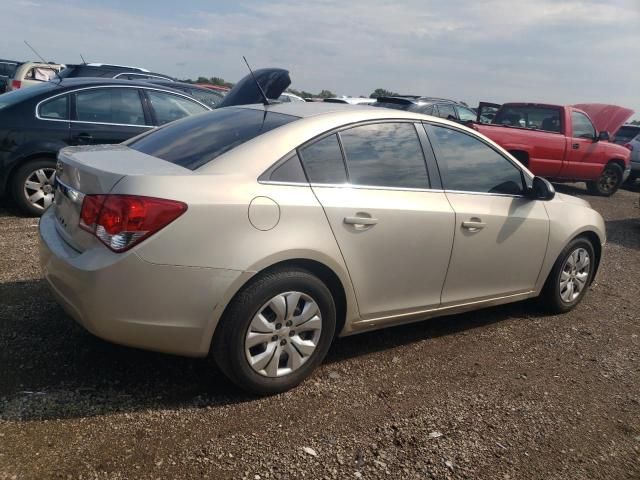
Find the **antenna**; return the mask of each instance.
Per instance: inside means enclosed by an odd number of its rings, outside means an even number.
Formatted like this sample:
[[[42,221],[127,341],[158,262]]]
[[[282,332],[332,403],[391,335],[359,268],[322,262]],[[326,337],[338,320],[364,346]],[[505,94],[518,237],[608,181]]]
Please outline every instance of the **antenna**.
[[[50,64],[25,40],[22,41],[41,59],[43,63],[48,64]],[[62,79],[60,76],[58,71],[54,68],[52,68],[53,71],[60,81],[62,81]]]
[[[242,57],[250,72],[254,81],[255,82],[260,93],[263,99],[263,103],[265,106],[270,104],[269,100],[266,95],[264,91],[257,80],[245,56]]]
[[[83,62],[83,64],[85,64],[86,66],[87,63],[82,54],[80,52],[80,56]]]

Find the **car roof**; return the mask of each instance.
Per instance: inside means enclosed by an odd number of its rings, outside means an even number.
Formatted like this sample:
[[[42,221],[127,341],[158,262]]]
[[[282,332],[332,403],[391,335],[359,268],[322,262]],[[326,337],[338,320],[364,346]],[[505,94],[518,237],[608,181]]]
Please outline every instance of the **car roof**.
[[[382,103],[411,104],[420,105],[433,104],[444,103],[460,105],[464,106],[463,104],[454,100],[437,97],[418,96],[410,95],[405,96],[400,96],[378,97],[377,102]]]
[[[50,81],[57,83],[61,87],[77,88],[84,86],[120,85],[145,87],[149,88],[153,86],[152,82],[141,80],[130,80],[95,77],[73,77],[71,78],[64,78],[61,80],[54,79]]]

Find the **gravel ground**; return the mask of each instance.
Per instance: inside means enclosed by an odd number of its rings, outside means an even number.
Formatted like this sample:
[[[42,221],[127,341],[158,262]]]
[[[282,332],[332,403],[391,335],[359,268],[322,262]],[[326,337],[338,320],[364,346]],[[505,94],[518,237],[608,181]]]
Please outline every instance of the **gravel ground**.
[[[323,478],[484,479],[640,479],[640,228],[637,192],[621,191],[608,199],[587,196],[582,186],[560,186],[559,190],[586,198],[606,218],[609,237],[598,278],[580,307],[562,316],[543,316],[530,301],[337,340],[323,366],[297,390],[269,398],[255,399],[240,393],[204,360],[178,358],[111,345],[88,334],[72,322],[54,302],[41,278],[37,262],[37,220],[17,217],[4,203],[0,208],[0,479],[103,478],[319,479]]]

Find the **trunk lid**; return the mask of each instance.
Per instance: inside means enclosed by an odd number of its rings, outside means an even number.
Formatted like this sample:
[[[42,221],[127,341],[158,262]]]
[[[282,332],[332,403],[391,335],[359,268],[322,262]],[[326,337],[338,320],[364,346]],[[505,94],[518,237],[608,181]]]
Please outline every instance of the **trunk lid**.
[[[223,99],[217,108],[264,103],[256,82],[260,85],[268,99],[275,100],[282,94],[291,83],[288,71],[280,68],[263,68],[249,74],[242,78],[229,92]]]
[[[614,105],[593,103],[595,104],[576,104],[572,107],[584,111],[592,120],[597,131],[608,131],[612,139],[620,127],[633,115],[634,111],[628,108]]]
[[[56,172],[55,198],[53,207],[56,218],[56,229],[68,244],[78,251],[83,251],[100,243],[95,237],[78,226],[83,200],[86,195],[109,193],[123,177],[138,175],[183,175],[190,170],[129,148],[123,145],[97,145],[88,147],[68,147],[59,151]]]

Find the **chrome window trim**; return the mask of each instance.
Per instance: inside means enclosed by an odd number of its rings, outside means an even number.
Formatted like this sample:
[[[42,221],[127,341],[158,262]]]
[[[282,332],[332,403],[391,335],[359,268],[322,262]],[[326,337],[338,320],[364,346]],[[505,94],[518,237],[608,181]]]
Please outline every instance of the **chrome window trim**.
[[[309,187],[310,185],[309,183],[297,182],[271,181],[273,180],[259,180],[258,183],[262,185],[271,185],[284,186]]]
[[[512,194],[492,193],[488,192],[480,192],[468,191],[452,190],[444,189],[444,193],[461,194],[479,195],[488,196],[511,197],[514,198],[528,198],[523,194],[518,195]]]
[[[86,195],[82,192],[79,191],[68,185],[59,179],[56,174],[55,181],[55,189],[60,190],[61,193],[73,203],[76,204],[82,203]]]
[[[445,192],[441,189],[421,188],[410,188],[394,187],[386,186],[366,185],[362,185],[347,183],[339,184],[317,183],[310,183],[309,185],[312,187],[341,188],[361,189],[370,190],[400,191],[403,192]]]
[[[60,96],[76,93],[81,91],[102,88],[130,88],[163,92],[171,95],[183,97],[202,106],[208,111],[212,111],[212,108],[197,100],[187,95],[161,88],[157,88],[144,86],[126,85],[97,85],[95,86],[83,87],[53,95],[38,102],[35,107],[35,115],[36,119],[44,121],[75,123],[102,125],[122,126],[148,128],[158,128],[158,125],[146,125],[126,124],[103,122],[82,121],[76,120],[52,119],[40,117],[39,112],[41,104]]]

